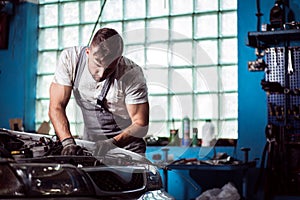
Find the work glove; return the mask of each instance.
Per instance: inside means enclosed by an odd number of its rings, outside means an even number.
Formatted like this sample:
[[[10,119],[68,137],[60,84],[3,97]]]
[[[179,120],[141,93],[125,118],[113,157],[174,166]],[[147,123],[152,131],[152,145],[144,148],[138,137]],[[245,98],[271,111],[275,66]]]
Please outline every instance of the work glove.
[[[108,151],[117,147],[116,143],[117,143],[115,139],[113,138],[109,138],[111,139],[101,140],[97,141],[96,144],[95,156],[102,156],[106,155]]]
[[[61,155],[83,155],[83,148],[81,146],[77,145],[76,144],[74,139],[72,138],[67,138],[65,139],[61,142],[63,147],[62,152],[61,150]]]

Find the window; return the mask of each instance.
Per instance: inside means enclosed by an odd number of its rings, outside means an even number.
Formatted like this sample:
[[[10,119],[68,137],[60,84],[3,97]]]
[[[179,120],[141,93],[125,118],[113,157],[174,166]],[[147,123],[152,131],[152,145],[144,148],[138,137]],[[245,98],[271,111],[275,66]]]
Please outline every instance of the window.
[[[199,129],[199,137],[201,137],[201,128],[206,119],[211,119],[215,125],[219,138],[237,138],[237,24],[237,0],[230,1],[214,0],[125,0],[106,1],[98,28],[110,27],[115,29],[124,37],[125,49],[124,55],[132,59],[143,68],[148,82],[150,109],[150,128],[148,134],[158,136],[169,136],[169,129],[176,127],[181,131],[181,121],[187,115],[191,121],[191,128],[195,127]],[[49,88],[61,50],[67,47],[78,45],[87,45],[102,5],[104,1],[86,0],[40,0],[39,5],[40,9],[39,32],[39,57],[37,77],[36,116],[36,124],[37,128],[43,121],[48,121]],[[80,111],[72,97],[66,111],[69,118],[72,132],[80,136],[83,125]]]

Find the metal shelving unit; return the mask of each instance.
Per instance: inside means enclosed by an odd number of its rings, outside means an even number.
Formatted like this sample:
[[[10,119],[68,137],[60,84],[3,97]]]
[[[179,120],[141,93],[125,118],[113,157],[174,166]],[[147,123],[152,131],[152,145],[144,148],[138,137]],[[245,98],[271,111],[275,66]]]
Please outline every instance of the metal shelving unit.
[[[262,79],[262,85],[267,94],[268,118],[268,123],[266,127],[266,137],[267,141],[265,151],[267,158],[265,169],[266,173],[266,179],[267,183],[265,185],[266,199],[271,199],[272,195],[279,194],[299,195],[300,187],[300,98],[300,33],[300,29],[294,29],[290,30],[262,31],[248,33],[248,46],[264,51],[264,59],[266,64],[264,81]]]

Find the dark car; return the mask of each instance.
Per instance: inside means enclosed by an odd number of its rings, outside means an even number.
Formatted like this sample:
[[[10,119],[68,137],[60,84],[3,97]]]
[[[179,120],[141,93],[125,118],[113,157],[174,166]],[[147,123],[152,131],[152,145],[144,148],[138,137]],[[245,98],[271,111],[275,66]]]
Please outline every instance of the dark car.
[[[92,151],[93,143],[88,141],[76,140],[76,142],[86,148],[85,156],[61,156],[59,153],[61,149],[61,144],[49,136],[44,136],[39,134],[11,131],[12,130],[1,129],[0,134],[0,199],[39,199],[43,198],[50,199],[141,199],[155,199],[170,200],[174,198],[164,191],[163,188],[160,174],[156,166],[143,156],[123,149],[117,148],[110,151],[104,156],[96,157],[92,155]]]

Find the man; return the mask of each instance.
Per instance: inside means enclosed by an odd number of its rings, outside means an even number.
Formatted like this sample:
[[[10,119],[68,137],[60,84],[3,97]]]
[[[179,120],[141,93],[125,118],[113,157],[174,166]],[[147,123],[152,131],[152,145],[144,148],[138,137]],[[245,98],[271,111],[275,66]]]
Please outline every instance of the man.
[[[149,109],[147,87],[146,82],[141,68],[132,61],[122,56],[123,50],[123,41],[121,37],[114,29],[102,28],[95,35],[89,47],[74,47],[66,49],[62,51],[53,81],[50,87],[50,95],[49,116],[56,133],[63,145],[61,155],[82,155],[82,148],[76,144],[69,127],[69,123],[66,113],[66,107],[68,103],[72,92],[77,103],[80,107],[83,115],[84,127],[83,139],[96,142],[98,149],[96,153],[104,155],[108,150],[116,147],[120,147],[138,153],[145,153],[146,147],[143,137],[147,134],[149,118]]]

